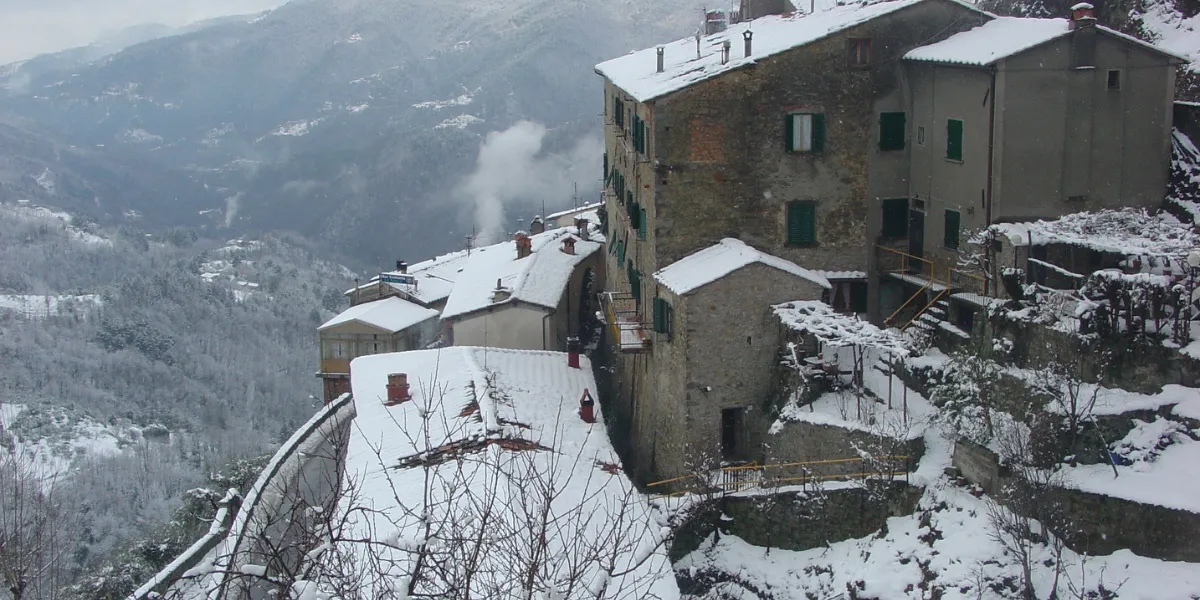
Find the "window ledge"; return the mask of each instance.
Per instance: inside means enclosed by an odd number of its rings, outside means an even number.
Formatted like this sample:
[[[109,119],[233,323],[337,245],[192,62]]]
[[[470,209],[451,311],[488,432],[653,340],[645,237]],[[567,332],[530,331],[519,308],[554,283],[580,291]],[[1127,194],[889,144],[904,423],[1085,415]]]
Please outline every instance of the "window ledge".
[[[948,163],[955,164],[964,164],[964,161],[960,159],[953,159],[948,157],[944,157],[944,161]]]

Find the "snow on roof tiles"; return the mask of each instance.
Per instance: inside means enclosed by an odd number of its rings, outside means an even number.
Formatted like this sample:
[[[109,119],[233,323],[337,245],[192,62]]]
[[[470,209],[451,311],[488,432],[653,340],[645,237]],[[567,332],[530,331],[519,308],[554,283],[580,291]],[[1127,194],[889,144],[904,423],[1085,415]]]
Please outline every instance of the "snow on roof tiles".
[[[1020,53],[1071,33],[1070,20],[1008,17],[998,17],[993,20],[967,31],[959,33],[939,42],[913,49],[903,57],[908,60],[979,66],[986,66]],[[1181,59],[1162,48],[1102,26],[1096,25],[1097,30]]]
[[[521,302],[552,309],[556,308],[576,266],[600,249],[601,245],[592,235],[589,241],[578,239],[576,227],[564,227],[531,236],[533,254],[523,259],[517,259],[515,240],[474,249],[466,261],[442,312],[442,319],[449,319],[483,309],[500,303]],[[561,252],[562,240],[569,236],[576,239],[574,255]],[[492,301],[497,279],[510,296],[499,302]]]
[[[892,0],[868,4],[856,3],[832,7],[812,14],[774,15],[731,26],[725,31],[700,38],[701,56],[697,58],[696,38],[690,37],[663,45],[665,52],[664,72],[657,73],[657,47],[646,48],[599,64],[595,70],[640,102],[648,101],[726,72],[752,64],[757,61],[806,44],[926,0]],[[752,30],[752,55],[745,58],[743,50],[743,31]],[[729,62],[721,65],[722,43],[728,40],[732,45]]]
[[[391,283],[386,284],[422,303],[429,304],[446,299],[450,294],[467,257],[467,252],[464,250],[451,253],[417,263],[408,267],[407,274],[416,277],[418,283],[415,288]],[[364,289],[377,283],[380,278],[376,277],[358,289]],[[400,271],[389,271],[385,275],[399,275]],[[345,294],[352,294],[356,289],[350,289]]]
[[[547,555],[561,558],[578,552],[577,540],[604,540],[616,556],[613,572],[633,571],[626,576],[611,576],[605,597],[680,597],[659,529],[646,498],[637,492],[620,469],[620,459],[608,439],[599,402],[594,405],[596,424],[584,423],[576,412],[585,389],[596,399],[598,392],[589,360],[582,356],[579,370],[569,367],[566,353],[472,347],[449,348],[367,356],[353,360],[350,379],[357,412],[348,446],[343,481],[357,488],[359,501],[373,508],[351,523],[356,535],[375,541],[393,577],[400,578],[411,572],[415,555],[403,550],[424,535],[419,517],[426,515],[438,525],[450,527],[448,514],[470,508],[468,504],[491,496],[497,509],[494,534],[505,535],[508,527],[528,527],[526,511],[538,500],[539,482],[560,493],[550,503],[554,525],[547,532]],[[484,552],[478,578],[480,587],[509,585],[512,567],[518,545],[497,544],[492,552]],[[602,576],[603,561],[554,561],[544,561],[550,579],[564,576],[563,569],[583,568],[582,585],[592,585]],[[412,400],[386,407],[388,374],[407,373]],[[379,585],[374,596],[396,581],[373,581],[364,585]],[[543,475],[533,482],[531,469]],[[512,446],[501,444],[500,439],[518,442]],[[426,506],[426,497],[438,501]]]
[[[350,307],[318,328],[320,332],[347,323],[355,321],[395,333],[427,320],[437,318],[438,312],[396,297],[390,297]]]
[[[653,278],[676,294],[683,295],[725,276],[752,263],[760,263],[811,281],[827,289],[832,287],[826,278],[812,271],[802,268],[791,262],[758,250],[737,239],[726,238],[717,244],[690,255],[656,272]]]
[[[543,218],[546,220],[551,220],[570,215],[576,214],[580,214],[596,210],[604,204],[601,202],[597,202],[553,213]]]

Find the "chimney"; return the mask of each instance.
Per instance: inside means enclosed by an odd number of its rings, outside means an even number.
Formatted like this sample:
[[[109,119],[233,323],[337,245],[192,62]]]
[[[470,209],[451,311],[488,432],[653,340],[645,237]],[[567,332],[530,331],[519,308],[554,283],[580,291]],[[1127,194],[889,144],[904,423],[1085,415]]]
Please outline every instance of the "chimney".
[[[589,226],[590,228],[589,220],[585,218],[575,218],[575,224],[578,236],[582,240],[587,241],[589,238]]]
[[[530,233],[534,235],[542,233],[545,231],[545,224],[543,220],[540,215],[535,215],[530,225]]]
[[[744,44],[744,56],[747,58],[751,57],[752,53],[752,42],[753,32],[748,29],[743,32]]]
[[[500,302],[509,299],[511,296],[511,290],[504,288],[502,284],[502,279],[498,278],[496,284],[496,286],[491,295],[491,301],[494,303]]]
[[[388,375],[387,392],[387,398],[386,406],[392,406],[406,402],[412,399],[407,379],[407,373],[394,373]]]
[[[723,65],[729,62],[731,47],[731,43],[727,38],[722,45],[722,55],[721,64]]]
[[[664,62],[665,56],[665,49],[662,45],[657,48],[657,73],[663,73],[665,68]]]
[[[406,262],[402,260],[396,260],[396,271],[402,274],[407,274],[407,270],[408,266]]]
[[[580,341],[578,337],[567,337],[568,365],[570,368],[580,369]]]
[[[580,408],[579,413],[583,421],[590,424],[595,423],[594,408],[595,403],[589,391],[586,388],[580,400]]]
[[[569,255],[575,255],[575,246],[576,242],[573,237],[569,236],[563,239],[562,246],[562,252]]]
[[[1071,16],[1070,29],[1073,30],[1086,28],[1094,25],[1096,21],[1094,13],[1094,6],[1087,2],[1081,2],[1071,7]]]
[[[515,236],[515,241],[518,260],[530,256],[532,252],[532,241],[526,232],[518,232]]]

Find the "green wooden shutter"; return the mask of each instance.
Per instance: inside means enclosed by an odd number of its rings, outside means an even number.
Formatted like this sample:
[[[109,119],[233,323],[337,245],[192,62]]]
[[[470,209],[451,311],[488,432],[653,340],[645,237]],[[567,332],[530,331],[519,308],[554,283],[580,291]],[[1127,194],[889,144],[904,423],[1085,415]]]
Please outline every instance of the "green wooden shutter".
[[[823,114],[812,114],[812,129],[811,134],[812,138],[811,147],[813,152],[819,152],[824,150],[826,133],[825,118]]]
[[[944,247],[951,249],[957,249],[959,246],[960,214],[958,211],[950,210],[946,210],[944,221]]]
[[[879,150],[886,151],[903,150],[905,146],[906,124],[906,114],[902,112],[885,112],[880,114],[880,131]]]
[[[647,240],[647,214],[646,209],[642,208],[641,207],[639,217],[639,239],[643,240]]]
[[[665,333],[665,311],[664,307],[665,301],[661,298],[657,297],[653,299],[653,328],[656,333]]]
[[[785,117],[785,151],[790,152],[796,152],[793,141],[795,130],[795,115],[791,114],[787,114]]]
[[[959,120],[951,119],[947,121],[947,143],[946,158],[953,160],[962,160],[963,128],[963,121]]]
[[[625,244],[624,240],[619,240],[617,245],[618,251],[618,262],[622,263],[625,262]]]
[[[787,244],[792,245],[810,245],[815,244],[815,204],[811,202],[794,202],[787,205]]]
[[[630,279],[631,292],[636,302],[640,303],[641,293],[640,273],[636,269],[631,269],[630,275],[629,279]]]
[[[607,152],[604,152],[603,157],[603,173],[605,180],[606,186],[608,181],[609,175],[610,174],[609,169],[608,157]]]

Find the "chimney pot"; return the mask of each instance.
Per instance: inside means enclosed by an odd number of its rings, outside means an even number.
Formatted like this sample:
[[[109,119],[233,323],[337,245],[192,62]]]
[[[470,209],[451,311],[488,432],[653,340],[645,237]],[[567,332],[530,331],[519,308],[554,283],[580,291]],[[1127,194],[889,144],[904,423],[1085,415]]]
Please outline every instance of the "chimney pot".
[[[517,259],[522,259],[531,255],[532,251],[532,239],[524,232],[518,232],[515,237],[515,242],[517,254]]]
[[[530,233],[536,235],[544,232],[546,228],[543,220],[540,215],[535,215],[530,225]]]
[[[1071,7],[1071,15],[1070,30],[1086,28],[1095,24],[1094,6],[1087,2],[1080,2]]]
[[[568,366],[572,368],[579,369],[580,367],[580,342],[578,337],[567,337],[568,362]]]
[[[665,49],[662,45],[657,48],[657,73],[663,73],[665,69]]]
[[[563,240],[562,247],[562,251],[566,254],[571,255],[575,255],[575,239],[571,237],[567,237]]]
[[[729,40],[725,40],[722,45],[722,55],[721,64],[727,64],[730,57],[731,43]]]
[[[744,44],[744,54],[747,59],[752,55],[752,42],[753,32],[748,29],[743,32]]]
[[[594,408],[595,403],[589,391],[585,389],[583,394],[580,399],[580,408],[579,413],[582,420],[586,423],[595,423]]]
[[[575,223],[579,238],[585,241],[589,239],[589,220],[585,218],[576,218]]]
[[[387,392],[387,398],[386,405],[391,406],[403,403],[412,399],[406,373],[394,373],[388,375]]]
[[[399,273],[403,274],[407,274],[408,263],[402,260],[396,260],[396,269]]]

